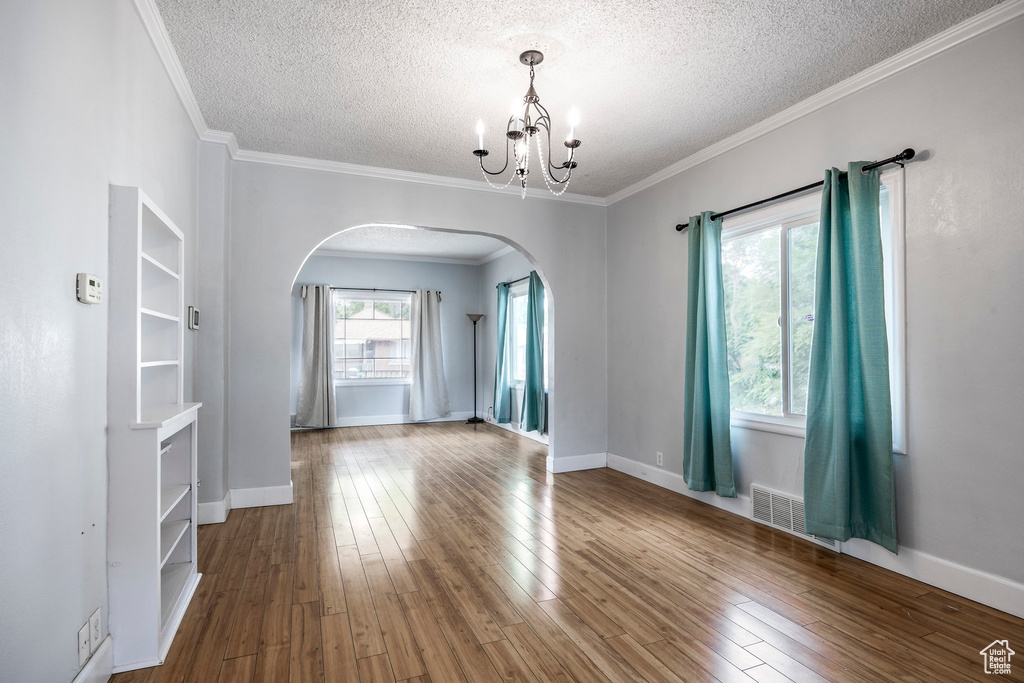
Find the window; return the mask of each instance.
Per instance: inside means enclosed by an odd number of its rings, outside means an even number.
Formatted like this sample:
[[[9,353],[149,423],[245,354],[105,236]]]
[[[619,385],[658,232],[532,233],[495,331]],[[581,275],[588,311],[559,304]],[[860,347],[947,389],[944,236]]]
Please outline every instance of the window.
[[[371,296],[352,291],[336,290],[333,296],[335,312],[335,383],[340,384],[381,383],[406,383],[410,375],[410,295],[383,295],[375,293]]]
[[[508,342],[507,347],[509,356],[510,374],[512,386],[524,385],[526,368],[527,312],[528,287],[524,284],[512,289],[509,296]],[[544,315],[542,335],[543,341],[544,384],[547,389],[548,361],[548,296],[544,297]]]
[[[814,324],[815,264],[819,224],[820,194],[814,194],[724,221],[722,254],[728,353],[733,424],[802,436],[805,422],[811,342]],[[895,452],[906,453],[904,393],[903,251],[902,170],[883,172],[880,210],[884,266],[885,312],[888,335]]]

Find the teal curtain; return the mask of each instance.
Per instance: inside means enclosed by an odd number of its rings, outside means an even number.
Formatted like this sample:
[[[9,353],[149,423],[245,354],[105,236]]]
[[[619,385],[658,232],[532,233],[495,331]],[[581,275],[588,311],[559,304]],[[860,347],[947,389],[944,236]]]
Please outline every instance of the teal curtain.
[[[507,356],[507,341],[508,303],[510,288],[508,284],[500,283],[497,287],[497,312],[496,316],[497,328],[496,367],[495,373],[493,407],[495,421],[500,424],[511,422],[511,416],[510,369]]]
[[[730,392],[727,359],[723,280],[721,260],[721,220],[712,220],[710,211],[690,218],[688,236],[688,281],[684,416],[684,478],[689,488],[696,491],[713,491],[724,497],[736,497],[730,438]]]
[[[879,213],[879,176],[877,170],[862,172],[863,162],[850,163],[846,173],[834,168],[826,172],[822,198],[816,268],[814,328],[812,341],[804,461],[805,528],[808,533],[841,541],[854,537],[867,539],[897,553],[892,445],[892,423],[883,286],[883,265]]]
[[[527,301],[526,357],[524,392],[520,417],[520,428],[525,431],[542,431],[544,424],[544,373],[543,350],[544,310],[544,287],[536,271],[531,271],[529,278]]]

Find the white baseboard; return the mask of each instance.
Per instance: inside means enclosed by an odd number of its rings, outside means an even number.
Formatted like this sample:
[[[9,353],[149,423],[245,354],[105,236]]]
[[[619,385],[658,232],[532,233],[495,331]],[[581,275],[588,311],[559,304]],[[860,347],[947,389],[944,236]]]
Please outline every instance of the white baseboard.
[[[712,505],[749,519],[750,503],[749,496],[740,494],[735,498],[723,498],[712,492],[697,492],[689,489],[682,475],[667,471],[660,467],[652,466],[609,453],[607,467],[634,477],[640,479],[648,481],[658,486]]]
[[[517,425],[510,423],[504,423],[500,424],[496,422],[492,416],[484,416],[485,422],[492,425],[546,445],[549,445],[548,435],[540,433],[536,431],[526,432],[520,429]]]
[[[548,471],[554,473],[561,473],[593,469],[603,468],[607,466],[607,459],[609,454],[604,453],[589,454],[554,458],[549,455],[546,460],[546,466]]]
[[[908,547],[899,547],[899,555],[894,555],[879,546],[860,539],[852,539],[841,544],[841,552],[873,564],[1016,616],[1024,618],[1024,584],[958,564]],[[681,475],[609,453],[608,467],[746,518],[750,519],[750,498],[741,494],[736,498],[724,498],[708,493],[690,491]]]
[[[227,515],[230,509],[231,492],[227,491],[222,501],[218,501],[203,503],[198,503],[197,507],[198,521],[199,525],[222,523],[227,520]]]
[[[73,680],[73,683],[106,683],[113,674],[113,642],[111,636],[107,635],[99,647],[91,656],[87,663]]]
[[[233,489],[229,491],[230,501],[230,509],[258,507],[291,504],[293,501],[292,484],[290,481],[288,485],[272,487]]]
[[[432,422],[465,421],[472,417],[475,413],[468,411],[454,412],[449,417],[420,421],[411,421],[407,415],[382,415],[347,417],[339,418],[336,427],[368,426],[402,424],[416,424]],[[294,415],[292,415],[292,429],[303,429],[294,425]]]
[[[1019,617],[1024,618],[1024,585],[1002,577],[965,566],[907,547],[899,547],[899,555],[893,555],[881,547],[861,539],[852,539],[841,544],[841,552],[884,568]]]

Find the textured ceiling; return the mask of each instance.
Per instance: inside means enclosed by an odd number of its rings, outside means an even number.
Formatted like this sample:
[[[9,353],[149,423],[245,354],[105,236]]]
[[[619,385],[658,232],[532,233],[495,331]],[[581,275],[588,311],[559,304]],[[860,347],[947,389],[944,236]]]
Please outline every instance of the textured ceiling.
[[[476,157],[475,121],[482,117],[488,130],[485,146],[496,152],[511,103],[524,95],[529,71],[517,61],[521,50],[542,49],[547,58],[537,69],[536,87],[553,120],[559,140],[566,132],[566,117],[573,104],[581,111],[579,163],[570,191],[604,197],[818,92],[997,3],[993,0],[664,0],[571,0],[555,3],[525,0],[512,4],[481,0],[156,0],[208,125],[235,133],[241,148],[480,180]],[[543,186],[542,178],[533,176],[530,187]]]
[[[395,256],[439,258],[477,262],[506,247],[505,243],[493,238],[481,235],[424,230],[396,226],[377,225],[365,226],[339,233],[321,245],[317,251],[371,253]]]

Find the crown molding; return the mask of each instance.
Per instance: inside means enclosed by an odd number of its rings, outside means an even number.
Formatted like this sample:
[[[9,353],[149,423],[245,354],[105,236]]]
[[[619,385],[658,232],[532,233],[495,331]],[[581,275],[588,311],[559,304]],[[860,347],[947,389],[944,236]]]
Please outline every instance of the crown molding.
[[[506,255],[518,251],[510,245],[506,245],[500,249],[484,257],[478,261],[478,265],[482,265],[489,262]]]
[[[368,166],[267,152],[259,152],[241,149],[233,155],[233,160],[352,175],[405,182],[419,183],[453,188],[502,193],[502,191],[490,187],[486,182],[410,171]],[[546,190],[528,187],[526,195],[533,198],[557,200],[597,206],[607,206],[607,202],[604,198],[592,196],[566,193],[557,197]]]
[[[478,266],[484,262],[480,259],[448,257],[443,257],[427,255],[353,251],[324,248],[318,248],[312,255],[333,258],[343,258],[424,262],[444,264]]]
[[[192,123],[198,136],[202,139],[209,129],[176,53],[164,23],[154,0],[133,0],[133,5],[143,24],[185,111]]]
[[[797,120],[971,39],[1024,15],[1024,0],[1008,0],[927,39],[748,128],[707,147],[633,184],[606,197],[607,206],[613,204]]]

